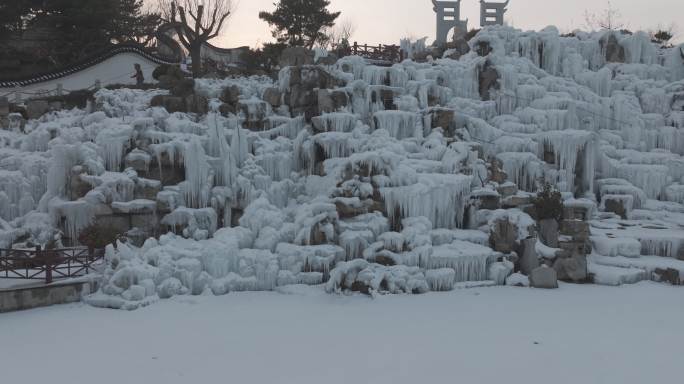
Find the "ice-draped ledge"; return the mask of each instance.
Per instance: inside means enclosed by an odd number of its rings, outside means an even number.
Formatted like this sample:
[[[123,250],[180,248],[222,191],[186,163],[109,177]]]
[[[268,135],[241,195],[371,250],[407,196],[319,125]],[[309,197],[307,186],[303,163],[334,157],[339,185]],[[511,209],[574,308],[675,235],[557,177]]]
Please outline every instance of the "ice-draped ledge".
[[[456,228],[462,226],[465,204],[471,189],[472,177],[464,175],[419,174],[417,183],[412,185],[382,188],[381,191],[387,211],[391,219],[398,219],[397,215],[404,217],[427,217],[435,228]]]

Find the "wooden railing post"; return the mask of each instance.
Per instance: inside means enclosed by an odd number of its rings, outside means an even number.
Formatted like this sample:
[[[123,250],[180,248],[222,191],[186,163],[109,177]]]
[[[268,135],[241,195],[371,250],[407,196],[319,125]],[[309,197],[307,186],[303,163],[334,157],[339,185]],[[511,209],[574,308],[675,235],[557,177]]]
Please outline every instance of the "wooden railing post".
[[[51,261],[49,259],[49,252],[47,249],[44,251],[42,250],[40,245],[36,247],[36,254],[34,258],[38,261],[43,263],[45,272],[45,278],[46,284],[50,284],[53,280],[52,271]]]

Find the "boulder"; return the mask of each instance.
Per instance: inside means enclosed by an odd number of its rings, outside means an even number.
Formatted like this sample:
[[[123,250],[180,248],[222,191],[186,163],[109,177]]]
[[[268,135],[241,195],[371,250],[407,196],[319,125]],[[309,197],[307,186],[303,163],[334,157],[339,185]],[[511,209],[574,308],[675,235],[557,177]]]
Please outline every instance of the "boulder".
[[[588,222],[579,220],[561,220],[560,232],[562,235],[569,236],[576,242],[584,242],[588,240],[590,235],[590,226]]]
[[[373,202],[372,200],[363,200],[358,204],[348,204],[346,199],[338,199],[335,203],[338,215],[341,219],[357,217],[358,216],[370,212],[372,208]]]
[[[545,266],[540,267],[536,268],[530,273],[529,278],[529,282],[530,286],[534,288],[549,289],[554,289],[558,288],[558,279],[556,271],[552,268],[549,268]]]
[[[262,98],[273,107],[276,108],[282,105],[282,101],[283,97],[282,92],[278,88],[272,87],[265,90]]]
[[[232,84],[230,87],[224,88],[220,97],[220,100],[225,103],[231,105],[237,105],[241,91],[240,92],[240,88]]]
[[[578,205],[572,205],[564,204],[563,211],[563,219],[570,220],[580,220],[585,221],[590,219],[591,210],[588,206]]]
[[[515,273],[511,275],[506,279],[506,286],[525,287],[529,287],[530,285],[529,279],[528,276],[526,276],[520,273]]]
[[[163,89],[171,89],[179,82],[185,79],[186,75],[178,66],[174,65],[161,65],[156,67],[152,75],[154,79],[158,80],[158,86]]]
[[[613,33],[609,33],[608,35],[603,37],[600,41],[600,44],[603,52],[605,52],[605,58],[607,62],[619,63],[623,63],[626,61],[625,48],[619,44],[619,41]]]
[[[684,111],[684,92],[680,93],[678,93],[673,95],[672,101],[671,108],[674,111]]]
[[[521,241],[520,254],[519,264],[521,272],[526,275],[530,275],[532,271],[540,266],[539,258],[536,251],[536,244],[538,240],[535,238],[529,238]]]
[[[289,87],[300,86],[306,89],[312,90],[316,88],[323,89],[330,89],[335,87],[338,82],[334,76],[327,72],[324,68],[320,66],[307,65],[303,66],[293,67],[289,68]]]
[[[238,104],[238,108],[245,117],[244,127],[253,130],[262,130],[266,119],[270,112],[270,107],[268,103],[264,101],[242,100]]]
[[[527,206],[533,205],[533,197],[529,195],[517,194],[515,195],[506,197],[502,200],[502,204],[505,209],[514,208],[521,208]]]
[[[339,90],[319,89],[317,95],[318,109],[320,114],[335,112],[340,110],[347,106],[349,102],[349,97],[344,90]]]
[[[504,219],[500,219],[495,221],[490,233],[490,244],[495,251],[505,253],[512,253],[516,248],[518,230],[517,226],[509,221]]]
[[[505,182],[497,187],[497,190],[502,197],[505,198],[516,195],[518,192],[518,188],[516,184],[512,182]],[[504,172],[504,181],[507,176]]]
[[[587,281],[588,276],[586,256],[578,253],[574,253],[569,257],[564,257],[569,253],[561,252],[554,263],[553,268],[557,274],[557,278],[564,281],[569,281],[578,283]]]
[[[51,111],[58,111],[62,109],[63,109],[63,103],[60,101],[57,100],[53,101],[49,101],[48,103],[50,112]]]
[[[50,107],[48,102],[44,100],[29,100],[26,104],[28,119],[38,119],[50,110]]]
[[[484,57],[490,54],[493,50],[493,49],[489,43],[490,42],[483,41],[479,41],[476,46],[475,49],[478,55],[482,57]]]
[[[190,113],[202,114],[208,114],[208,100],[203,96],[193,94],[189,94],[184,100],[186,111]]]
[[[131,285],[127,290],[122,293],[122,297],[128,301],[140,301],[144,299],[146,295],[146,289],[139,285]]]
[[[661,282],[665,282],[674,285],[681,285],[683,281],[681,279],[679,270],[670,268],[666,269],[657,268],[654,272],[654,280]]]
[[[592,248],[591,241],[585,241],[583,240],[579,241],[566,237],[561,239],[560,238],[558,245],[561,250],[565,251],[568,255],[575,254],[586,255],[592,253]]]
[[[619,216],[623,219],[627,219],[628,215],[632,208],[633,203],[631,203],[633,198],[631,195],[607,195],[603,197],[601,206],[605,212],[610,212],[614,213]]]
[[[219,112],[222,116],[227,117],[231,114],[236,114],[237,112],[237,105],[231,105],[226,103],[222,103],[219,107]]]
[[[279,63],[280,67],[282,68],[290,66],[298,66],[309,65],[314,64],[314,60],[315,54],[313,51],[303,47],[289,47],[284,49],[280,56]]]
[[[443,108],[433,108],[429,111],[431,119],[431,126],[433,129],[438,127],[442,128],[447,132],[454,122],[455,112],[453,109]]]
[[[484,68],[480,71],[479,76],[479,92],[482,100],[487,101],[491,100],[491,89],[499,89],[499,74],[497,70],[488,62],[487,63]]]
[[[508,177],[507,173],[503,170],[503,166],[498,158],[492,159],[488,168],[488,176],[490,180],[499,184],[505,184]],[[507,183],[515,186],[515,193],[511,194],[504,193],[501,191],[499,191],[502,197],[507,197],[517,193],[517,186],[513,183]]]
[[[328,66],[336,64],[338,60],[338,58],[337,54],[329,51],[327,56],[320,57],[316,60],[315,64],[320,65],[324,65]]]
[[[187,112],[186,106],[183,98],[165,95],[157,95],[152,98],[150,104],[153,107],[159,106],[160,107],[164,107],[169,113],[180,112]]]
[[[496,192],[492,194],[481,194],[471,195],[471,205],[477,207],[478,209],[491,210],[496,210],[501,208],[501,204],[500,197]]]
[[[447,45],[448,50],[445,53],[445,57],[455,60],[459,60],[462,56],[470,52],[471,48],[465,38],[462,36],[459,37],[455,36],[454,41]]]
[[[559,226],[558,222],[554,219],[544,219],[539,221],[539,235],[540,239],[544,245],[554,248],[558,248],[559,236]]]
[[[24,132],[24,128],[26,124],[26,121],[23,115],[19,113],[10,113],[7,118],[8,129],[10,130]]]
[[[510,276],[514,269],[513,263],[509,261],[503,261],[492,263],[488,268],[488,280],[494,281],[498,285],[505,285],[507,277]]]
[[[189,78],[185,78],[176,82],[171,89],[171,95],[178,97],[182,97],[184,98],[194,94],[194,89],[195,83],[194,79]]]
[[[288,76],[289,80],[288,89],[284,96],[284,103],[290,107],[290,112],[294,115],[304,115],[308,122],[314,116],[320,115],[318,103],[320,89],[331,89],[336,87],[338,83],[337,79],[330,74],[322,67],[307,65],[309,66],[291,67],[285,69],[290,72]],[[328,104],[327,108],[331,108],[331,104]]]

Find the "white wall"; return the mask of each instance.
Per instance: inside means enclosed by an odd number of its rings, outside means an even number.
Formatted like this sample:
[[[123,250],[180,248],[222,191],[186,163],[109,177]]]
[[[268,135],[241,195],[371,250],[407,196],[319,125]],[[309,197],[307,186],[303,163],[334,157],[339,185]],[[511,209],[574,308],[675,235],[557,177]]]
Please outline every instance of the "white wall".
[[[2,95],[18,90],[22,93],[22,98],[25,99],[38,92],[47,91],[54,92],[60,83],[65,91],[74,91],[91,87],[99,78],[102,86],[113,84],[127,84],[134,85],[136,82],[135,78],[130,78],[135,74],[134,65],[137,63],[141,65],[145,78],[145,83],[152,83],[156,82],[152,76],[152,72],[159,65],[138,54],[130,52],[126,52],[114,56],[100,63],[79,72],[64,77],[30,85],[20,88],[0,88],[0,95]],[[13,99],[14,95],[8,96]]]

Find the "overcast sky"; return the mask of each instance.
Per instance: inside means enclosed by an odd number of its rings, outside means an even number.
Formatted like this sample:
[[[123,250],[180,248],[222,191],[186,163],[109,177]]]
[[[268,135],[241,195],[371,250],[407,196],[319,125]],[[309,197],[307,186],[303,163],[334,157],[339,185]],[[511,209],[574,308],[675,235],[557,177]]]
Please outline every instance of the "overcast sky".
[[[369,44],[398,44],[400,38],[407,36],[418,38],[428,36],[430,41],[434,40],[435,20],[431,0],[331,0],[331,10],[342,11],[339,21],[350,20],[357,26],[352,40]],[[583,28],[585,23],[584,10],[599,13],[607,7],[607,0],[511,0],[507,17],[509,24],[522,29],[540,29],[548,25],[556,25],[562,31],[569,31],[578,28]],[[623,21],[632,29],[652,29],[658,26],[668,26],[679,21],[677,28],[677,41],[684,41],[684,0],[612,0],[613,7],[621,11]],[[273,10],[275,0],[234,0],[239,3],[236,11],[220,37],[213,41],[216,46],[231,47],[244,45],[253,46],[272,40],[268,25],[257,17],[260,10]],[[462,18],[470,18],[469,27],[479,27],[479,0],[462,0]]]

